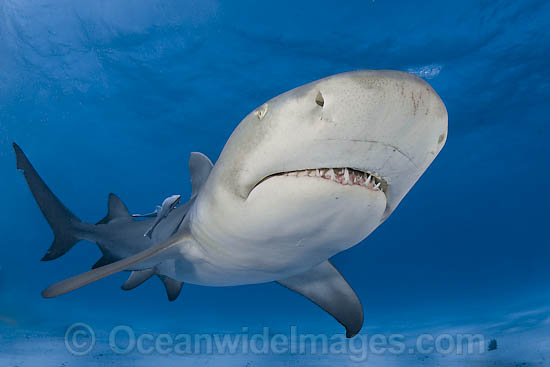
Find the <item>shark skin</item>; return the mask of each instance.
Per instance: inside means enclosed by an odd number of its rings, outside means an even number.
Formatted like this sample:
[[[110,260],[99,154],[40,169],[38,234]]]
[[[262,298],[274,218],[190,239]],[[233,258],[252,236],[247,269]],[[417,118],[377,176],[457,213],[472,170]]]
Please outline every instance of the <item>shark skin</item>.
[[[363,310],[357,295],[329,260],[333,256],[361,242],[390,216],[407,193],[429,166],[444,146],[447,136],[447,111],[439,96],[424,80],[405,72],[382,70],[362,70],[335,75],[298,87],[270,100],[246,116],[231,135],[214,167],[199,166],[195,171],[205,172],[192,179],[193,191],[191,200],[169,212],[156,228],[151,239],[142,236],[152,222],[118,218],[107,222],[106,226],[82,223],[60,203],[44,195],[28,167],[22,163],[24,154],[16,148],[18,167],[24,171],[31,190],[56,236],[49,258],[61,255],[68,250],[67,245],[81,239],[108,244],[109,251],[116,251],[118,260],[50,286],[42,293],[46,297],[55,297],[122,270],[144,270],[154,268],[156,274],[176,281],[208,286],[232,286],[275,281],[309,299],[329,313],[346,328],[346,336],[351,337],[360,331],[363,321]],[[148,279],[149,273],[143,273],[134,279]]]

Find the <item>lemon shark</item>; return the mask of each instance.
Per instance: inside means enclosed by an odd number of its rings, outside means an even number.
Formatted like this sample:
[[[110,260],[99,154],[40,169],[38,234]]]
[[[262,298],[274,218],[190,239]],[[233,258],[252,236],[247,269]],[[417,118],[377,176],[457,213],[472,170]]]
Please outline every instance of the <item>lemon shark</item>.
[[[270,100],[247,115],[232,133],[215,165],[203,154],[192,153],[190,159],[192,194],[187,202],[166,212],[160,222],[155,218],[135,220],[118,196],[110,195],[107,216],[97,223],[84,223],[62,204],[42,180],[20,148],[14,143],[18,169],[22,170],[33,195],[54,233],[54,242],[42,260],[52,260],[64,254],[79,240],[96,242],[103,254],[92,270],[54,284],[41,293],[46,298],[55,297],[120,271],[132,271],[122,289],[132,289],[155,274],[164,282],[171,301],[177,297],[184,282],[207,286],[233,286],[274,281],[306,297],[330,314],[345,327],[347,338],[356,335],[363,325],[363,308],[353,289],[328,259],[361,242],[388,218],[442,149],[447,137],[447,111],[440,97],[424,80],[405,72],[384,70],[361,70],[334,75],[293,89]],[[152,228],[151,237],[144,236]]]

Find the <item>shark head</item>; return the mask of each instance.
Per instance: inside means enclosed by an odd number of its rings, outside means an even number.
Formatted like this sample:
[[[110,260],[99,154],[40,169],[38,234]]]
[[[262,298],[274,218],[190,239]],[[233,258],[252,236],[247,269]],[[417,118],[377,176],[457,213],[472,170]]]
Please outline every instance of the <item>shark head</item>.
[[[245,233],[247,239],[263,238],[271,234],[276,239],[307,242],[312,233],[326,233],[316,241],[343,241],[349,247],[364,238],[392,213],[407,193],[443,148],[447,135],[447,111],[441,99],[425,81],[408,73],[396,71],[355,71],[332,76],[298,87],[268,101],[247,115],[230,137],[203,190],[205,204],[199,212],[201,220],[208,221],[207,216],[220,216],[217,226],[223,226],[222,222],[232,221],[233,232]]]

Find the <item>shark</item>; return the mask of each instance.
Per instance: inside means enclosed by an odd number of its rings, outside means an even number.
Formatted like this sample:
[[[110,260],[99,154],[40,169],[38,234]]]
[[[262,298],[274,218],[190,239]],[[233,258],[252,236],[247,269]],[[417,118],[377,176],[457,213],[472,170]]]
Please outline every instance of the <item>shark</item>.
[[[230,286],[274,282],[302,295],[324,310],[345,327],[347,337],[351,338],[361,331],[364,320],[363,308],[357,294],[330,261],[332,257],[360,243],[388,218],[441,151],[447,139],[448,117],[445,104],[426,81],[406,72],[389,70],[359,70],[334,75],[297,87],[266,102],[248,114],[233,131],[215,164],[202,153],[191,153],[189,162],[192,192],[188,201],[166,211],[160,221],[155,218],[134,219],[123,202],[114,194],[109,194],[108,215],[97,223],[83,223],[55,196],[38,174],[20,147],[14,143],[18,170],[22,171],[32,194],[54,233],[54,241],[42,260],[53,260],[63,255],[81,240],[96,242],[103,255],[91,270],[51,285],[42,292],[44,298],[56,297],[121,271],[131,271],[130,276],[122,288],[131,290],[155,274],[164,282],[170,301],[177,297],[184,283],[208,286]],[[142,235],[154,227],[150,237]]]

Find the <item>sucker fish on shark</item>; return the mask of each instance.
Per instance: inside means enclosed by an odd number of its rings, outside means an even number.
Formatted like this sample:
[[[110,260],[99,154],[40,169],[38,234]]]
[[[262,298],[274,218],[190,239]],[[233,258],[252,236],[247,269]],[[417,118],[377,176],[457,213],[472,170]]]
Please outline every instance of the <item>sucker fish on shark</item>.
[[[137,218],[152,217],[156,217],[155,222],[149,228],[145,233],[144,236],[151,238],[152,234],[156,227],[175,207],[179,203],[181,196],[179,195],[172,195],[164,200],[161,206],[157,206],[154,212],[146,214],[133,214],[132,217]]]
[[[447,137],[447,111],[439,96],[424,80],[405,72],[384,70],[363,70],[334,75],[299,87],[275,97],[247,115],[232,133],[215,165],[202,153],[191,153],[189,162],[192,190],[191,199],[176,208],[172,197],[155,217],[135,220],[121,200],[113,194],[109,195],[107,216],[97,223],[84,223],[63,205],[42,180],[21,149],[14,143],[18,169],[22,170],[31,191],[54,234],[54,241],[42,260],[53,260],[63,255],[82,239],[97,243],[103,255],[90,271],[56,283],[41,292],[47,298],[58,296],[110,275],[124,270],[132,272],[122,289],[132,289],[154,275],[161,279],[171,301],[178,297],[183,283],[211,286],[233,286],[274,281],[304,296],[326,311],[345,327],[347,338],[356,335],[363,325],[363,308],[355,292],[329,260],[333,256],[359,243],[386,220],[443,148]]]

